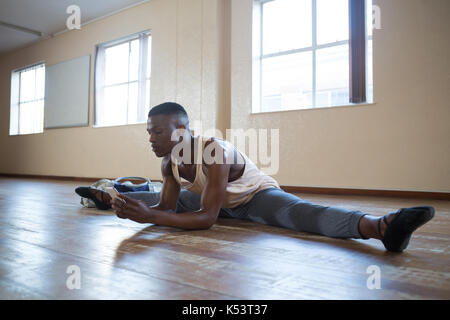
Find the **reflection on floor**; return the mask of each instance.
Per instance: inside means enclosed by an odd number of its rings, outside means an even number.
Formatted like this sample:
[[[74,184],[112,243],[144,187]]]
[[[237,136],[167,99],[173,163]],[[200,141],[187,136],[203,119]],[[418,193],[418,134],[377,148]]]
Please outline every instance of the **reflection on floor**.
[[[401,199],[372,197],[309,195],[305,194],[298,196],[319,204],[353,208],[375,215],[381,215],[399,208],[420,205],[433,205],[436,210],[435,218],[415,233],[407,250],[401,254],[387,253],[380,241],[374,240],[350,240],[334,239],[236,220],[221,219],[210,230],[188,231],[165,227],[139,224],[132,221],[119,219],[110,211],[82,208],[80,199],[74,192],[75,187],[87,183],[72,181],[0,178],[0,299],[323,299],[450,299],[450,201]],[[375,277],[379,270],[379,290]],[[74,277],[79,270],[80,278]]]

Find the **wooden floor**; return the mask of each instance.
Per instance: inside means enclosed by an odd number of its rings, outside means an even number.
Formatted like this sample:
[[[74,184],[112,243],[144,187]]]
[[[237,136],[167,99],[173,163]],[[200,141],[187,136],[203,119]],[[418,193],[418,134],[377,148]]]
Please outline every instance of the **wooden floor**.
[[[265,226],[239,220],[221,219],[208,231],[186,231],[165,227],[138,224],[132,221],[119,219],[110,211],[83,208],[73,188],[87,183],[50,180],[0,178],[0,299],[450,299],[450,201],[401,199],[372,197],[309,195],[305,194],[298,196],[316,203],[358,209],[374,215],[381,215],[399,208],[420,205],[433,205],[436,210],[435,219],[415,232],[407,250],[401,254],[388,253],[378,240],[341,240]],[[81,289],[68,290],[68,266],[77,265],[81,273]],[[380,289],[367,289],[368,276],[367,268],[373,265],[380,267]]]

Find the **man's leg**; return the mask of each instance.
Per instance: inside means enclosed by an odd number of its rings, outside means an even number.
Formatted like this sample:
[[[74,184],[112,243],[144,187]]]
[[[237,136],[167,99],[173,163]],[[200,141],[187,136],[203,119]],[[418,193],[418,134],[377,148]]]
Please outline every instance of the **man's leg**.
[[[190,212],[200,210],[201,206],[201,197],[200,195],[187,190],[181,190],[178,198],[176,211],[177,213]],[[226,218],[232,218],[231,214],[232,209],[224,209],[222,208],[219,213],[219,217]]]
[[[195,211],[200,209],[200,196],[192,192],[185,190],[181,190],[179,196],[177,203],[177,208],[176,212],[180,212]],[[138,192],[123,192],[122,194],[126,195],[126,196],[136,200],[140,200],[145,202],[147,206],[153,206],[159,203],[160,197],[160,192],[142,191]],[[104,204],[110,207],[111,198],[109,194],[105,192],[99,190],[95,190],[96,193],[99,194]]]
[[[358,229],[359,222],[362,217],[366,215],[360,211],[350,210],[334,207],[324,206],[311,203],[285,191],[275,188],[271,188],[259,192],[245,205],[232,210],[233,217],[249,220],[259,223],[286,228],[298,231],[314,233],[337,238],[363,238]]]
[[[201,206],[201,196],[188,190],[182,189],[179,195],[176,206],[176,212],[178,213],[194,211],[200,210]],[[136,200],[141,200],[145,202],[148,206],[152,206],[158,204],[160,197],[160,193],[150,192],[124,192],[125,195]]]
[[[192,211],[196,211],[200,209],[200,195],[194,193],[187,190],[181,190],[177,201],[176,210],[177,213],[184,212]],[[159,203],[160,197],[160,193],[152,192],[126,192],[122,193],[129,197],[136,200],[140,200],[145,202],[147,206],[153,206]]]
[[[159,203],[160,196],[160,192],[154,192],[144,191],[142,192],[124,192],[123,194],[130,198],[137,200],[141,200],[145,202],[148,206],[153,206]]]
[[[189,212],[200,210],[201,206],[201,196],[188,190],[182,189],[180,192],[177,202],[176,207],[176,212],[178,213]]]
[[[75,189],[76,193],[82,197],[90,199],[95,202],[96,208],[102,210],[106,210],[111,209],[111,196],[106,192],[95,188],[89,187],[79,187]],[[144,201],[148,206],[156,205],[159,201],[159,193],[153,192],[145,191],[143,192],[123,192],[123,194],[133,199],[140,200]]]
[[[362,238],[366,239],[373,238],[381,240],[388,251],[400,252],[406,249],[412,234],[415,230],[432,219],[435,211],[432,206],[424,206],[408,208],[403,208],[380,217],[366,214],[358,210],[350,210],[342,208],[316,205],[278,189],[273,188],[259,192],[245,205],[232,210],[233,217],[250,220],[256,222],[307,232],[315,233],[331,237],[342,238]]]
[[[180,213],[187,212],[196,211],[200,210],[201,206],[201,197],[200,195],[184,189],[181,189],[179,195],[176,206],[176,213]],[[126,192],[122,193],[129,197],[136,200],[141,200],[145,202],[149,206],[153,206],[158,204],[160,197],[160,193],[152,192]],[[232,209],[222,209],[219,213],[219,217],[226,217],[231,218],[230,213]]]

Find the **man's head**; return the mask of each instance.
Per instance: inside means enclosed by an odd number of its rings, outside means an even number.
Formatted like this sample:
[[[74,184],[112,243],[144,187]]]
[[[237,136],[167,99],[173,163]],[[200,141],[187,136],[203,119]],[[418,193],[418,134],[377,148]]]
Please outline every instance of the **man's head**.
[[[154,107],[149,111],[147,125],[147,130],[150,136],[149,140],[152,146],[153,151],[157,157],[162,157],[170,153],[172,149],[180,140],[173,141],[171,138],[175,130],[185,129],[190,135],[189,125],[189,121],[187,113],[181,105],[171,102],[165,102]]]

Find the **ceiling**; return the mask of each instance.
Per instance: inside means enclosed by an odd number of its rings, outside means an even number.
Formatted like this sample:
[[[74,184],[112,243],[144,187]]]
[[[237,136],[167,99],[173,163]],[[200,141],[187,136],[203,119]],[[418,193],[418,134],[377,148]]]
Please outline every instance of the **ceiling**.
[[[68,30],[66,26],[66,21],[72,13],[66,13],[67,8],[71,5],[76,5],[80,8],[82,25],[91,21],[141,3],[149,1],[150,0],[47,0],[0,0],[0,53],[4,53],[30,44],[61,32]],[[43,34],[39,36],[31,31],[36,31]],[[29,32],[24,31],[22,28],[30,29]],[[21,28],[15,28],[7,25],[13,25]]]

